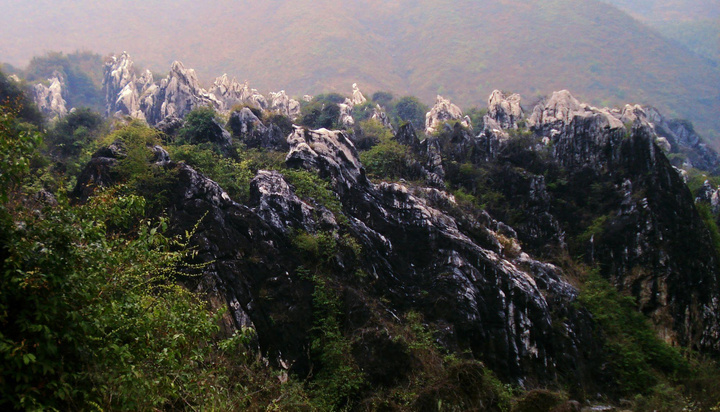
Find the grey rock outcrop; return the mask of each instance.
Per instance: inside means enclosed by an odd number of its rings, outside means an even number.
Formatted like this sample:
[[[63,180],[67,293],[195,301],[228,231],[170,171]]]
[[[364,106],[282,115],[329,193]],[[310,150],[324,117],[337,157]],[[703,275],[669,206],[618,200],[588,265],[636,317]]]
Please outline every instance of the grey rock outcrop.
[[[193,69],[186,69],[181,62],[176,61],[172,65],[168,76],[157,84],[150,86],[141,100],[140,106],[145,115],[147,122],[152,125],[156,124],[168,116],[183,117],[193,109],[198,107],[207,106],[219,110],[223,110],[224,104],[216,98],[213,94],[209,93],[200,86],[196,73]]]
[[[263,148],[281,151],[286,151],[289,147],[284,133],[274,123],[267,126],[253,113],[251,109],[245,107],[240,110],[231,113],[228,125],[234,135],[249,148]]]
[[[379,104],[376,104],[375,108],[373,109],[373,113],[371,119],[375,120],[382,124],[386,128],[394,132],[394,129],[387,114]]]
[[[54,121],[68,114],[67,103],[63,96],[65,92],[64,82],[61,74],[55,71],[49,80],[49,87],[42,84],[36,84],[33,88],[34,96],[34,100],[40,111]]]
[[[520,104],[521,98],[519,94],[514,94],[507,96],[499,90],[494,90],[488,99],[488,112],[484,118],[486,125],[490,119],[496,122],[500,129],[518,129],[518,122],[523,118],[524,114]]]
[[[427,189],[420,197],[404,185],[391,183],[370,184],[365,177],[352,144],[342,133],[323,130],[305,131],[299,128],[289,140],[292,148],[287,160],[288,166],[315,170],[331,179],[334,190],[339,194],[352,229],[374,255],[368,259],[373,275],[393,297],[405,301],[416,285],[430,293],[423,297],[418,296],[416,301],[420,308],[430,301],[447,309],[433,315],[453,324],[454,333],[473,330],[472,345],[481,353],[490,354],[488,362],[517,365],[522,369],[538,367],[563,368],[560,354],[538,341],[539,336],[551,333],[549,323],[551,306],[568,304],[577,294],[574,288],[561,280],[559,269],[533,260],[516,247],[515,251],[530,269],[526,273],[506,257],[495,233],[474,225],[476,230],[485,234],[479,238],[468,236],[465,225],[433,205],[452,202],[447,196],[438,196],[439,190]],[[585,333],[581,327],[576,329],[572,321],[565,325],[572,330],[567,337]],[[487,345],[503,349],[486,352],[481,348]],[[511,228],[504,228],[505,233],[512,233]],[[585,316],[575,313],[574,318]]]
[[[226,73],[217,78],[209,90],[209,93],[213,94],[216,98],[222,102],[225,109],[228,110],[238,104],[250,104],[262,110],[268,109],[268,103],[266,98],[255,89],[251,89],[247,81],[241,84],[234,78],[230,79]]]
[[[296,100],[289,98],[283,89],[279,92],[270,92],[270,101],[269,110],[275,111],[292,119],[296,119],[300,114],[300,103]]]
[[[108,117],[117,116],[129,116],[140,119],[145,119],[145,115],[140,107],[140,100],[143,93],[154,84],[151,71],[147,70],[139,76],[136,75],[133,62],[128,53],[124,52],[119,56],[111,56],[104,66],[103,88],[106,96],[106,114]]]
[[[705,181],[698,193],[695,200],[696,203],[705,203],[710,205],[711,211],[716,215],[720,213],[720,187],[713,188],[709,180],[705,180]]]
[[[250,189],[250,200],[249,204],[262,219],[278,231],[290,235],[290,228],[301,229],[309,233],[315,233],[319,230],[337,230],[338,226],[332,212],[321,206],[316,206],[302,200],[294,193],[291,185],[287,182],[282,174],[276,171],[266,171],[260,170],[251,182]]]
[[[351,101],[353,105],[359,105],[366,102],[367,100],[359,89],[356,83],[353,83],[352,88],[352,96]]]
[[[438,94],[434,107],[426,115],[425,125],[426,127],[425,132],[429,135],[435,132],[440,126],[449,121],[458,121],[464,128],[472,129],[471,122],[467,116],[463,116],[463,114],[459,107],[451,103],[450,100],[446,99],[439,95]]]
[[[608,159],[603,155],[608,148],[618,148],[627,131],[623,123],[607,109],[600,109],[581,103],[566,90],[554,92],[550,99],[536,106],[528,121],[529,128],[552,143],[554,155],[565,165],[576,165],[591,164],[597,166],[605,164]]]
[[[290,150],[286,158],[286,163],[292,167],[302,167],[320,172],[321,176],[329,178],[332,182],[335,189],[341,196],[357,185],[367,185],[368,181],[365,175],[365,171],[360,162],[358,153],[349,137],[342,131],[330,131],[326,129],[309,130],[296,126],[292,134],[286,139],[290,146]]]
[[[351,101],[347,98],[344,103],[338,103],[339,111],[338,123],[346,128],[350,128],[355,125],[355,121],[352,115],[353,106]]]

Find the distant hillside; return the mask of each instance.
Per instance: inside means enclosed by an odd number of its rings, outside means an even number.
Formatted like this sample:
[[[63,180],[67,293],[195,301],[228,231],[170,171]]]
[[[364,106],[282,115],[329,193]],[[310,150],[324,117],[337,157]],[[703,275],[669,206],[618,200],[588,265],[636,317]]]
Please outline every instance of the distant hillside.
[[[596,105],[613,105],[629,102],[655,105],[670,116],[691,119],[703,135],[720,142],[720,94],[720,68],[667,40],[628,15],[597,0],[518,1],[414,0],[336,2],[325,0],[267,1],[242,4],[230,1],[195,2],[187,0],[171,2],[161,1],[128,7],[126,2],[112,0],[100,3],[87,1],[41,1],[5,8],[0,21],[0,60],[19,66],[46,49],[69,51],[88,49],[104,53],[128,50],[139,64],[156,71],[166,71],[175,58],[196,69],[204,82],[226,72],[265,91],[283,89],[295,95],[333,90],[348,92],[351,82],[358,82],[364,91],[390,90],[397,94],[415,93],[429,104],[439,92],[462,106],[482,106],[494,87],[520,92],[528,105],[554,90],[565,89]]]
[[[716,0],[602,0],[620,8],[658,31],[665,36],[677,42],[698,54],[720,64],[720,3]]]

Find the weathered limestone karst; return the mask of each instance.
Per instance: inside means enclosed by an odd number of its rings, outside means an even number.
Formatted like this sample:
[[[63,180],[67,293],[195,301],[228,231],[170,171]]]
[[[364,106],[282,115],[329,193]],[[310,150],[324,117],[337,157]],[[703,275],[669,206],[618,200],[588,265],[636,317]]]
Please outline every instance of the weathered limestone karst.
[[[279,92],[271,92],[269,96],[270,100],[269,110],[275,111],[292,119],[296,119],[300,114],[300,103],[296,100],[289,98],[283,89]]]
[[[56,71],[48,80],[49,86],[41,84],[36,84],[33,88],[34,96],[34,100],[40,111],[52,120],[56,120],[64,116],[68,113],[67,103],[63,96],[64,92],[64,82],[61,74]]]
[[[357,83],[353,83],[352,88],[352,96],[351,100],[353,105],[359,105],[366,102],[366,99],[362,93],[359,89]]]
[[[463,116],[463,114],[459,107],[451,103],[450,100],[438,95],[437,97],[435,106],[426,114],[426,119],[425,123],[426,127],[425,131],[428,135],[432,134],[443,124],[450,121],[458,121],[463,126],[469,129],[472,129],[471,122],[467,116]]]
[[[523,118],[524,114],[520,104],[521,98],[519,94],[514,94],[507,96],[499,90],[494,90],[488,99],[488,111],[484,119],[487,125],[489,119],[494,120],[501,129],[518,129],[518,122]]]
[[[224,110],[224,104],[212,94],[203,89],[200,85],[194,69],[186,69],[181,62],[175,60],[167,77],[149,88],[141,100],[141,109],[145,114],[146,119],[149,124],[154,125],[168,116],[182,117],[195,108],[205,106],[220,110]]]

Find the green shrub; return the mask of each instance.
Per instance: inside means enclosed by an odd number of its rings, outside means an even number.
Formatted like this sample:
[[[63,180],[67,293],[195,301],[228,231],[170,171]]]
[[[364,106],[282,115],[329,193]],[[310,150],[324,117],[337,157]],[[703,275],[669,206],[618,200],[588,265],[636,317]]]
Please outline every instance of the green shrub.
[[[398,100],[394,107],[392,115],[400,120],[400,121],[412,123],[415,130],[420,131],[425,130],[425,115],[429,110],[428,106],[422,103],[417,97],[411,96],[405,96]]]
[[[583,284],[579,300],[592,314],[600,326],[606,339],[605,347],[610,352],[612,365],[617,377],[617,383],[624,393],[644,393],[658,382],[658,376],[676,376],[687,373],[690,366],[677,349],[673,348],[658,338],[646,318],[637,311],[635,301],[632,297],[621,295],[609,282],[593,271],[588,275]]]
[[[378,179],[390,179],[388,180],[398,179],[406,175],[408,170],[408,164],[411,160],[409,148],[392,140],[386,140],[371,148],[371,149],[360,154],[360,159],[369,176]]]

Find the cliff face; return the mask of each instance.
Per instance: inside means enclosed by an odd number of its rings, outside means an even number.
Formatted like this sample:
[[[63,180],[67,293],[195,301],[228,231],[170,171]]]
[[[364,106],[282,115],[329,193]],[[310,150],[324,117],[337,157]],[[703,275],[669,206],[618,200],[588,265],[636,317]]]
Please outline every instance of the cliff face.
[[[410,124],[401,126],[393,138],[415,155],[413,183],[369,181],[349,131],[311,130],[297,126],[286,135],[274,124],[265,124],[248,107],[233,112],[228,125],[247,146],[286,152],[285,170],[259,170],[250,185],[249,201],[241,205],[216,183],[184,163],[176,164],[155,147],[157,166],[176,171],[166,206],[175,231],[182,234],[198,225],[192,241],[198,252],[194,263],[204,263],[201,278],[187,282],[207,294],[212,303],[230,308],[226,327],[255,327],[260,348],[273,363],[305,375],[311,370],[309,333],[314,323],[312,282],[307,278],[308,252],[298,245],[299,235],[320,238],[336,246],[320,251],[326,269],[340,286],[344,329],[356,345],[371,348],[378,343],[365,332],[382,329],[382,322],[413,310],[438,328],[437,341],[453,352],[469,352],[508,379],[546,383],[562,379],[580,382],[605,382],[609,377],[593,317],[577,303],[578,291],[562,268],[549,262],[569,255],[578,256],[622,291],[636,298],[638,309],[650,317],[657,332],[665,341],[710,352],[720,351],[720,267],[709,234],[695,208],[690,192],[661,149],[666,123],[652,123],[645,109],[632,106],[620,111],[590,107],[561,90],[536,106],[527,118],[520,106],[520,96],[493,92],[482,130],[471,131],[469,120],[450,102],[442,98],[426,117],[430,136],[421,141]],[[125,62],[108,65],[109,114],[116,109],[126,114],[112,90],[142,90],[138,108],[150,125],[181,116],[201,104],[222,110],[255,95],[236,82],[220,77],[210,93],[200,88],[192,72],[175,63],[167,79],[139,89]],[[86,197],[95,186],[112,185],[112,169],[123,148],[98,151],[79,180],[76,196]],[[300,194],[287,175],[298,169],[317,175],[327,183],[333,205]],[[282,92],[272,95],[266,108],[292,117],[297,106]],[[462,189],[484,200],[483,207],[462,205],[447,189]],[[364,98],[356,86],[346,105],[361,104]],[[683,141],[677,133],[663,142],[678,146]],[[375,111],[379,119],[387,118],[379,107]]]

